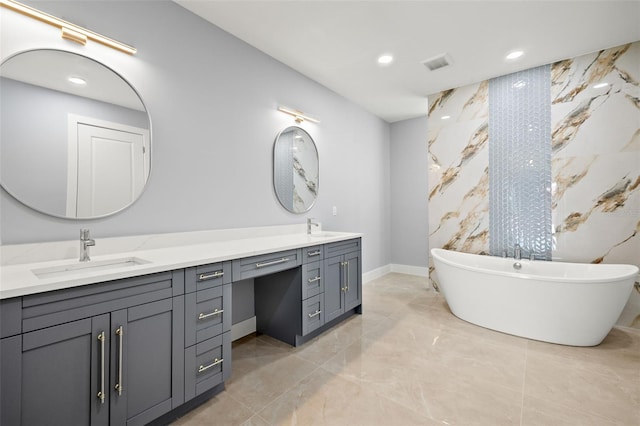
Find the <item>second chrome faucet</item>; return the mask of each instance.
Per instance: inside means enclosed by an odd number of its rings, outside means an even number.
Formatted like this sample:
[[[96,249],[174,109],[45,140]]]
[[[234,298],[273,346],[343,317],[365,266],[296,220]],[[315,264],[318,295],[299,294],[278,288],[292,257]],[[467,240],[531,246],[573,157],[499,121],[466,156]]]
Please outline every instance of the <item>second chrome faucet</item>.
[[[89,251],[89,246],[95,246],[95,240],[90,238],[90,233],[89,229],[80,229],[80,251],[79,262],[85,262],[90,260]]]
[[[314,219],[312,218],[308,218],[307,221],[307,235],[310,235],[311,233],[312,226],[314,226],[318,227],[319,225],[319,223],[313,222]]]

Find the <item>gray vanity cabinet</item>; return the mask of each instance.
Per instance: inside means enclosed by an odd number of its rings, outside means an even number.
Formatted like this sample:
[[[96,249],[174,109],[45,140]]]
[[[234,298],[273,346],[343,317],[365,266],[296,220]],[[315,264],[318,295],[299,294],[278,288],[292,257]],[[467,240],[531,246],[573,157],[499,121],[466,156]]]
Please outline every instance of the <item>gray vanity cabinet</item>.
[[[359,238],[325,245],[324,273],[325,277],[324,288],[324,302],[325,322],[328,322],[361,305],[362,301],[362,287],[361,242]]]
[[[3,425],[143,425],[183,404],[184,322],[184,295],[172,295],[183,287],[183,279],[174,279],[181,274],[168,272],[159,274],[22,297],[22,334],[2,339],[1,354],[2,372],[1,419]],[[3,375],[6,370],[13,371],[7,376]],[[87,317],[87,311],[95,314]]]

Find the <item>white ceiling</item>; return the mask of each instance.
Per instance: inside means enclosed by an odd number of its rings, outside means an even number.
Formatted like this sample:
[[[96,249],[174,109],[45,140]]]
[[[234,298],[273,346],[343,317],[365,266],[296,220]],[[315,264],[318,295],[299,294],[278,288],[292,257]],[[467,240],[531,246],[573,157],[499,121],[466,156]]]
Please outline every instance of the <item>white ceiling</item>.
[[[640,40],[640,0],[628,1],[607,0],[595,1],[507,1],[435,1],[425,0],[403,1],[275,1],[173,0],[187,9],[389,122],[393,122],[427,114],[426,96],[440,91],[630,42]],[[431,72],[421,63],[425,60],[445,52],[454,60],[451,66]],[[395,62],[385,67],[377,66],[376,59],[382,53],[393,53]],[[506,62],[504,56],[514,49],[525,50],[525,55],[516,61]],[[304,104],[291,107],[304,109]]]

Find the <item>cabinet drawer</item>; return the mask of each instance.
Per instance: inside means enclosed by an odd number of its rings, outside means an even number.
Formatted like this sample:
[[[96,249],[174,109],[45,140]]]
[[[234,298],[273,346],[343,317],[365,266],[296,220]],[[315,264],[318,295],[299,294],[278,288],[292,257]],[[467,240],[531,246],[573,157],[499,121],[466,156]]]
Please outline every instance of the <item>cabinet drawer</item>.
[[[322,260],[324,255],[324,245],[318,245],[316,246],[306,247],[302,248],[302,262],[305,263],[311,262],[318,261]]]
[[[302,265],[302,284],[301,299],[303,300],[321,293],[324,292],[324,283],[322,275],[322,262],[318,261],[316,262],[308,263]]]
[[[230,330],[232,321],[231,316],[231,296],[232,288],[231,284],[227,284],[185,295],[185,348],[208,339]]]
[[[361,238],[355,238],[353,239],[326,244],[324,248],[324,258],[327,258],[352,252],[361,250]]]
[[[231,283],[231,261],[228,261],[187,268],[185,274],[185,292],[191,292],[206,289],[226,284]]]
[[[185,350],[185,401],[190,399],[216,386],[229,378],[231,373],[231,332],[225,332],[225,333],[190,347]]]
[[[320,294],[303,301],[302,318],[302,335],[306,335],[315,330],[324,324],[324,299],[323,294]]]
[[[265,275],[293,268],[302,264],[301,259],[301,248],[291,250],[233,260],[232,266],[233,278],[234,281]]]

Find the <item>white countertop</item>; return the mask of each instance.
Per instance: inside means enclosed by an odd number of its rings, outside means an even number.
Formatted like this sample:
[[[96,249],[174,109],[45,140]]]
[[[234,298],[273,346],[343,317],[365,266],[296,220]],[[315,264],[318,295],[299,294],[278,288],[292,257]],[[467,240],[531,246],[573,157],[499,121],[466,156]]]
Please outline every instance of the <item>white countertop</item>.
[[[215,233],[210,242],[202,242],[203,235],[210,231],[190,233],[191,238],[176,238],[171,236],[179,234],[166,234],[165,241],[172,240],[182,242],[176,245],[166,244],[156,244],[160,248],[146,248],[129,251],[121,251],[105,254],[91,255],[91,261],[86,265],[117,259],[137,258],[147,262],[143,264],[119,267],[104,270],[75,270],[66,272],[61,276],[38,277],[33,271],[42,269],[75,266],[80,263],[76,257],[72,258],[0,265],[0,299],[22,296],[49,291],[69,288],[89,284],[137,276],[263,254],[323,244],[361,237],[363,234],[339,232],[322,232],[309,235],[303,232],[291,233],[257,232],[258,236],[249,238],[247,231],[231,232],[226,230]],[[101,240],[96,238],[96,248],[101,244]],[[72,242],[60,242],[66,247]],[[282,231],[290,231],[292,227],[287,227]]]

